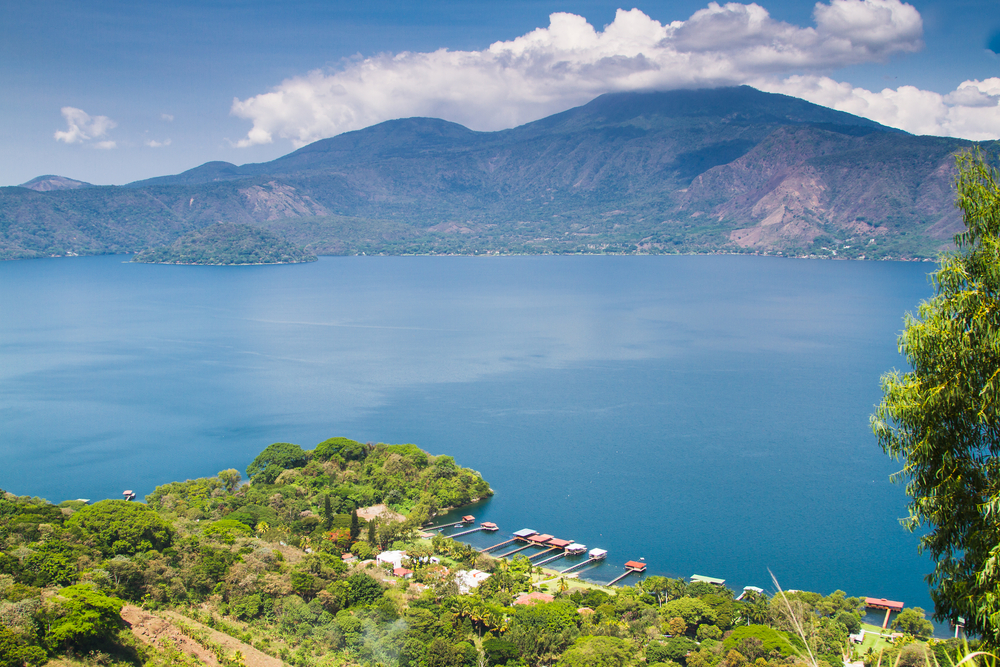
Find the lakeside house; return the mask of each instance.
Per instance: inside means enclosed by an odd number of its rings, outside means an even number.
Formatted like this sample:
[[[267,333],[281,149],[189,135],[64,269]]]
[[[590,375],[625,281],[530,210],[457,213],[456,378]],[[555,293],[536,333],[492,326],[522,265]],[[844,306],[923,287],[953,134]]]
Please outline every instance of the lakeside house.
[[[472,589],[476,588],[483,582],[490,577],[490,574],[476,569],[471,570],[459,570],[454,573],[454,580],[458,587],[461,594],[468,594]]]

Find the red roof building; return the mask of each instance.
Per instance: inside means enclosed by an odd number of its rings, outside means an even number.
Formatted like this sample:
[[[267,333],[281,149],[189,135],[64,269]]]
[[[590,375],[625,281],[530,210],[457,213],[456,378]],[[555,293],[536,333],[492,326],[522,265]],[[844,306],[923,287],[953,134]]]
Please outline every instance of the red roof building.
[[[896,601],[888,600],[884,598],[879,598],[865,597],[865,606],[869,608],[880,609],[900,612],[904,607],[904,603]]]
[[[528,541],[537,544],[543,544],[548,542],[553,539],[553,536],[548,534],[544,534],[540,535],[534,535],[527,538]]]
[[[536,591],[535,592],[525,593],[521,594],[515,601],[514,604],[522,605],[535,604],[539,602],[550,602],[554,601],[554,596]]]
[[[625,563],[625,568],[640,572],[645,572],[647,565],[643,562],[633,561],[629,561]]]
[[[548,546],[560,548],[565,548],[571,544],[572,541],[555,538],[548,541]]]

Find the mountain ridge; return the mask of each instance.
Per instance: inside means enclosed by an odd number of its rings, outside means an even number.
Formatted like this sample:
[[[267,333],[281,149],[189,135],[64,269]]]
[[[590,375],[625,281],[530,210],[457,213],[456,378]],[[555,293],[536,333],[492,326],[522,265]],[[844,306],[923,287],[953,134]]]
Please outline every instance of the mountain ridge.
[[[134,251],[171,242],[183,234],[219,221],[264,226],[319,254],[662,252],[749,252],[823,256],[923,258],[939,253],[962,223],[949,192],[955,153],[977,144],[959,139],[915,136],[850,114],[746,87],[606,94],[582,106],[514,128],[481,133],[438,118],[395,119],[312,143],[270,162],[241,165],[213,161],[181,173],[117,186],[27,194],[23,188],[0,188],[0,258]]]

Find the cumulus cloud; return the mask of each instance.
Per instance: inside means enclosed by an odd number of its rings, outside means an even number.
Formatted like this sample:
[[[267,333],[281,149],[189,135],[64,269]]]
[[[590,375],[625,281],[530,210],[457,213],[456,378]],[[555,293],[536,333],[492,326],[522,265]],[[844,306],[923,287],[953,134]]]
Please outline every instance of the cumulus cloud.
[[[548,26],[479,51],[403,52],[347,61],[336,69],[314,71],[285,80],[269,92],[233,102],[231,113],[252,122],[251,130],[235,144],[243,147],[286,139],[297,146],[389,119],[412,116],[437,116],[481,131],[507,128],[582,104],[602,93],[629,90],[691,88],[749,83],[763,89],[795,95],[913,131],[971,137],[998,136],[996,98],[990,83],[967,82],[948,97],[910,87],[874,93],[820,75],[838,67],[883,61],[892,55],[922,49],[922,19],[917,9],[899,0],[832,0],[815,4],[811,28],[774,20],[760,4],[711,3],[685,20],[662,24],[638,10],[618,10],[613,22],[598,31],[579,15],[552,13]]]
[[[167,139],[163,141],[159,141],[150,139],[145,141],[145,145],[152,148],[156,148],[168,146],[170,145],[172,141],[171,139]]]
[[[775,20],[759,4],[712,3],[686,20],[662,24],[638,10],[618,10],[614,21],[599,32],[582,17],[567,13],[551,14],[549,25],[509,41],[496,42],[483,51],[403,52],[350,61],[333,70],[317,70],[286,80],[271,91],[244,100],[234,99],[231,112],[254,123],[239,146],[269,143],[280,137],[299,145],[392,118],[421,115],[445,118],[481,130],[503,129],[554,113],[611,91],[735,85],[764,76],[822,70],[888,58],[891,54],[922,49],[922,20],[916,9],[898,0],[831,0],[830,4],[817,3],[814,12],[815,27],[801,27]]]
[[[964,81],[955,91],[945,95],[908,86],[874,92],[821,76],[792,76],[779,81],[762,80],[754,82],[754,86],[762,90],[790,95],[818,104],[871,119],[886,125],[917,134],[960,137],[977,141],[997,139],[1000,135],[1000,78]]]
[[[62,141],[69,144],[80,143],[86,143],[106,136],[107,132],[117,126],[117,123],[106,116],[91,116],[79,108],[67,107],[62,107],[61,112],[67,123],[67,129],[63,131],[55,131],[54,138],[58,141]],[[115,148],[116,142],[106,139],[93,144],[95,147],[104,149]]]

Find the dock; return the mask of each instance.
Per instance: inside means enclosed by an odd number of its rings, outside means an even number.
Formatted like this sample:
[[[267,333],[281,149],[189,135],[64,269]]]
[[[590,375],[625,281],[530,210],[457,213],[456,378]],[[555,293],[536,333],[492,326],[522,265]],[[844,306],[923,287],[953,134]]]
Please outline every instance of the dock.
[[[565,551],[560,552],[534,564],[537,566],[542,566],[548,563],[564,557],[569,554]]]
[[[625,563],[626,571],[607,584],[609,587],[628,576],[634,573],[642,573],[646,571],[646,565],[644,562],[634,561],[629,561]]]
[[[608,551],[596,548],[590,550],[588,559],[585,561],[572,566],[560,572],[560,574],[565,574],[575,570],[586,566],[606,559]]]
[[[500,558],[504,558],[537,545],[530,543],[519,547],[511,551],[501,554],[496,557]]]
[[[495,549],[514,542],[517,541],[517,538],[512,538],[502,542],[485,548],[480,550],[480,553],[488,553]]]
[[[489,522],[483,522],[480,526],[448,536],[450,538],[455,538],[476,532],[484,531],[489,532],[494,532],[498,530],[496,524]]]
[[[890,618],[892,612],[899,612],[903,610],[904,606],[903,602],[888,600],[884,598],[865,597],[865,607],[880,610],[885,610],[885,615],[882,627],[883,631],[887,628]]]
[[[457,522],[452,523],[439,526],[432,527],[425,529],[428,531],[436,531],[458,526],[463,526],[473,522],[476,518],[470,515],[467,515]]]

